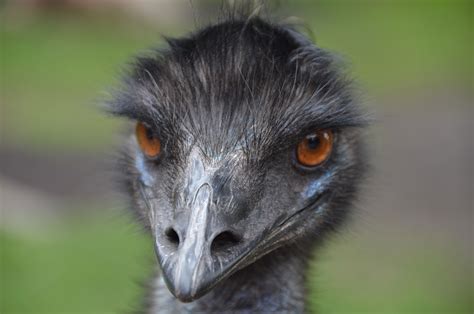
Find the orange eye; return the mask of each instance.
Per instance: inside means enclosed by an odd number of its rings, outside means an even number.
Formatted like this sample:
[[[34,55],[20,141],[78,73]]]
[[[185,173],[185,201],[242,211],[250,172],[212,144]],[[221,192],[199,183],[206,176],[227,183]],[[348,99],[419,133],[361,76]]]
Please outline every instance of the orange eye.
[[[149,128],[139,121],[136,126],[136,137],[139,145],[141,149],[146,156],[150,158],[155,158],[160,154],[161,148],[161,143],[158,137],[155,136]]]
[[[314,167],[320,164],[326,160],[330,154],[332,149],[333,143],[333,134],[331,130],[320,130],[309,135],[298,144],[296,151],[296,156],[299,163],[304,166],[309,167]]]

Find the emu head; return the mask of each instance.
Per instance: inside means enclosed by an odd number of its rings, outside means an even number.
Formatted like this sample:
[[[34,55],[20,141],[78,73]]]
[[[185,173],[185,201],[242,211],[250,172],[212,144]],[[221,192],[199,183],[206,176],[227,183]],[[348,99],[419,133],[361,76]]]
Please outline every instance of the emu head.
[[[272,24],[256,18],[245,20],[232,20],[208,27],[186,38],[169,39],[167,48],[136,60],[133,70],[111,104],[111,112],[135,120],[137,130],[130,136],[125,150],[123,170],[135,211],[153,235],[157,255],[167,286],[176,297],[185,302],[197,299],[234,273],[244,268],[266,254],[283,246],[307,245],[337,225],[344,217],[364,170],[364,161],[360,129],[365,120],[353,98],[348,82],[337,68],[331,55],[317,47],[291,28]]]

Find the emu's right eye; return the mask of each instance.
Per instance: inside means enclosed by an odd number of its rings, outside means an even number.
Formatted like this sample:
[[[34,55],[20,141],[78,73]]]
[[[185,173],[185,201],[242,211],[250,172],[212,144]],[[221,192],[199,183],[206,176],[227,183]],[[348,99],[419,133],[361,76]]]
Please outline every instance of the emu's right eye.
[[[147,157],[152,158],[156,158],[160,154],[161,150],[161,143],[158,137],[142,122],[138,122],[136,126],[136,137],[139,145],[142,151]]]
[[[298,145],[296,151],[296,155],[298,163],[306,167],[315,167],[319,165],[325,161],[329,156],[331,152],[333,144],[333,132],[330,130],[320,130],[306,136]]]

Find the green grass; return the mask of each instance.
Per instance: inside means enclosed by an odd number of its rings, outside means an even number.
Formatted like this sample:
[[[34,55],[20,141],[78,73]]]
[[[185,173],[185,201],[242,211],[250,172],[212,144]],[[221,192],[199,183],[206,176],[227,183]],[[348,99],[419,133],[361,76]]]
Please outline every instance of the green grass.
[[[0,286],[0,313],[111,313],[124,312],[138,307],[141,300],[140,284],[150,272],[153,256],[152,251],[153,247],[139,231],[134,229],[122,219],[99,219],[94,222],[72,222],[52,229],[36,238],[15,235],[7,232],[0,232],[1,253]]]
[[[458,248],[430,242],[428,246],[422,241],[409,241],[405,239],[389,239],[382,236],[378,239],[346,239],[345,243],[339,241],[326,248],[313,266],[311,287],[312,291],[312,307],[322,313],[472,313],[474,309],[472,302],[473,293],[472,282],[471,260],[467,252],[461,253]]]
[[[90,218],[77,220],[61,225],[51,226],[39,236],[27,236],[4,231],[0,233],[1,257],[0,278],[0,313],[116,313],[138,308],[143,293],[140,283],[150,274],[154,259],[151,241],[125,218]],[[454,247],[426,245],[415,241],[397,240],[377,239],[348,238],[336,241],[319,252],[310,276],[310,308],[321,313],[473,313],[469,256],[458,253]]]

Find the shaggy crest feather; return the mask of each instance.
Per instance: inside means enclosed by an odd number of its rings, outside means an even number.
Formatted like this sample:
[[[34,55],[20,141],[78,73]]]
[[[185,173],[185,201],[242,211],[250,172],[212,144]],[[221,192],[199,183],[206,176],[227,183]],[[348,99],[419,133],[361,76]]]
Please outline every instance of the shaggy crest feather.
[[[144,120],[155,126],[162,138],[185,139],[191,137],[206,139],[210,138],[223,140],[201,143],[200,147],[204,148],[209,156],[216,156],[239,144],[244,146],[248,155],[257,153],[267,155],[272,153],[275,140],[290,145],[314,128],[336,128],[366,125],[366,116],[354,109],[352,90],[349,81],[342,77],[330,54],[302,39],[293,30],[265,22],[257,16],[246,20],[233,20],[212,26],[187,38],[167,39],[168,48],[159,51],[154,55],[139,58],[135,64],[132,77],[126,82],[126,88],[109,110],[115,114],[128,116],[133,119]]]

